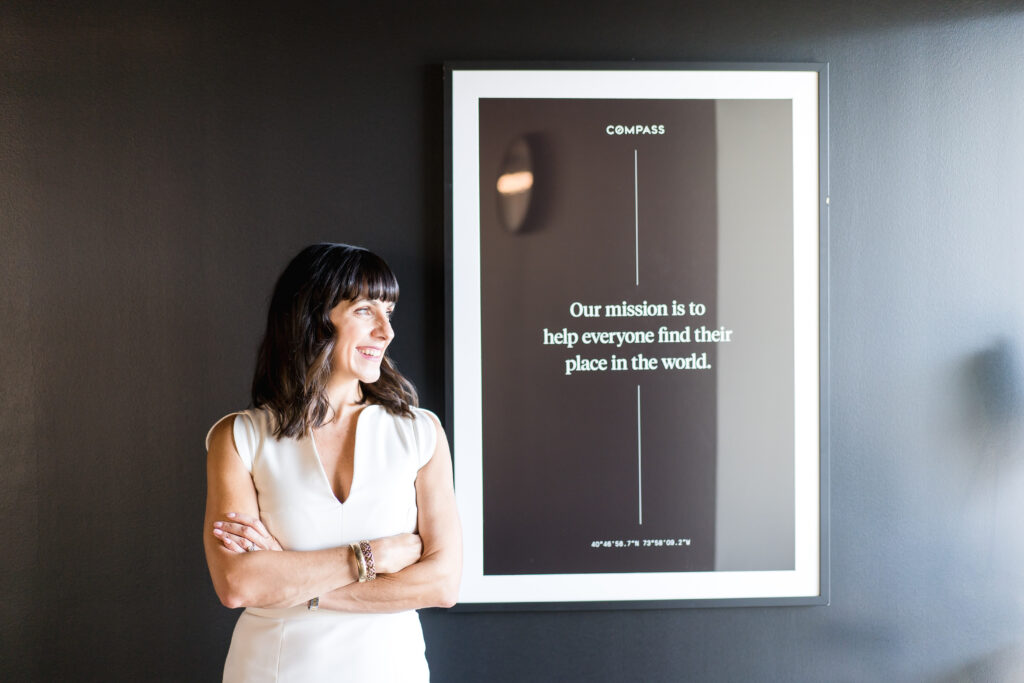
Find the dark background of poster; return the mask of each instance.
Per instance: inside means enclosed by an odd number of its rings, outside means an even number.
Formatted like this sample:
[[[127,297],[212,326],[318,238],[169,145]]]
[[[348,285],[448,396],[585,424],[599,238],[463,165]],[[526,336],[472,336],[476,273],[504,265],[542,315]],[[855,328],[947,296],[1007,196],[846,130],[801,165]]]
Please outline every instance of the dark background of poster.
[[[715,324],[717,254],[715,112],[714,101],[486,100],[480,101],[480,248],[483,415],[484,574],[509,574],[709,570],[714,568],[715,456],[715,370],[579,372],[566,376],[564,359],[673,355],[707,352],[712,365],[717,363],[714,344],[562,345],[543,345],[543,332],[641,330]],[[509,143],[526,137],[535,151],[535,201],[522,231],[510,233],[499,220],[496,184]],[[703,301],[711,313],[702,317],[604,317],[604,304],[673,302]],[[691,539],[691,546],[592,548],[594,540],[670,539]],[[637,385],[642,394],[643,521],[640,525],[637,449]],[[607,135],[607,125],[664,125],[663,135]],[[634,150],[637,154],[640,286],[636,284]],[[602,316],[573,318],[568,310],[573,302],[600,305]]]
[[[349,239],[385,253],[403,281],[394,353],[432,409],[443,407],[443,93],[440,64],[447,59],[821,61],[831,62],[832,604],[826,607],[423,615],[429,659],[437,681],[1012,681],[1019,677],[1024,629],[1024,512],[1019,357],[1024,331],[1020,254],[1024,252],[1024,114],[1024,14],[1016,1],[843,3],[723,1],[718,3],[652,2],[391,3],[318,5],[101,2],[78,5],[11,0],[0,4],[0,543],[0,678],[13,681],[218,680],[236,614],[216,604],[199,545],[204,491],[202,435],[213,420],[243,404],[271,282],[292,252],[314,239]]]

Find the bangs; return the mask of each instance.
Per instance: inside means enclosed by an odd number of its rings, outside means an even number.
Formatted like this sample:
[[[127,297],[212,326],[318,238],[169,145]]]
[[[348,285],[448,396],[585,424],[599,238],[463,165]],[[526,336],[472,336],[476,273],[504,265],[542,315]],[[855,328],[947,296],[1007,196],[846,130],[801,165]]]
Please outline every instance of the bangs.
[[[355,300],[363,298],[395,303],[399,296],[399,285],[396,277],[384,260],[369,251],[361,249],[350,254],[352,261],[347,268],[342,269],[338,303],[342,300]]]

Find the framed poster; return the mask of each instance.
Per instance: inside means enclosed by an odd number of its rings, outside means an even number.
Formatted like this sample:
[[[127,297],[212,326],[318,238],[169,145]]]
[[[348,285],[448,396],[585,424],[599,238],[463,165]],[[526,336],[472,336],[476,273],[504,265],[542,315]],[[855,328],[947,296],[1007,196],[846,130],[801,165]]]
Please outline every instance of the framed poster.
[[[821,604],[827,602],[827,69],[824,65],[450,65],[445,66],[448,103],[449,410],[457,495],[465,536],[465,563],[460,604],[471,606],[567,607],[750,604]]]

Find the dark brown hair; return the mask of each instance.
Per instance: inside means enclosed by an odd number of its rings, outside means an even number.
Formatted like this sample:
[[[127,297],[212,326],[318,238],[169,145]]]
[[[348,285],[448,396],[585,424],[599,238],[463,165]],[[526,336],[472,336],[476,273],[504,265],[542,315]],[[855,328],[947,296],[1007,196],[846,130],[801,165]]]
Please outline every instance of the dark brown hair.
[[[330,408],[325,390],[331,371],[331,358],[335,343],[335,328],[330,319],[330,311],[341,302],[365,298],[393,302],[397,301],[399,292],[397,280],[384,260],[366,249],[343,244],[320,243],[306,247],[288,264],[276,283],[268,312],[266,331],[259,349],[252,387],[252,406],[269,410],[275,419],[275,436],[298,437],[327,421]],[[411,406],[417,406],[416,389],[397,370],[387,354],[382,358],[380,379],[370,385],[360,381],[361,403],[381,404],[390,414],[412,417]]]

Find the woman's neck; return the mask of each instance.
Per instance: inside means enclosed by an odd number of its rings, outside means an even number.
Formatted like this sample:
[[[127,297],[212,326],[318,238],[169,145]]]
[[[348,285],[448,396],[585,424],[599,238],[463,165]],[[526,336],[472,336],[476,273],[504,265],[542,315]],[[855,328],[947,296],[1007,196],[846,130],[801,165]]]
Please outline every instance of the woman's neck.
[[[361,408],[362,393],[357,380],[352,380],[342,383],[338,383],[334,385],[329,384],[326,389],[326,393],[331,410],[328,416],[328,421],[324,426],[333,423],[341,423],[347,417]]]

